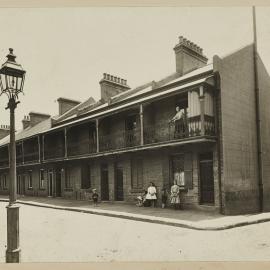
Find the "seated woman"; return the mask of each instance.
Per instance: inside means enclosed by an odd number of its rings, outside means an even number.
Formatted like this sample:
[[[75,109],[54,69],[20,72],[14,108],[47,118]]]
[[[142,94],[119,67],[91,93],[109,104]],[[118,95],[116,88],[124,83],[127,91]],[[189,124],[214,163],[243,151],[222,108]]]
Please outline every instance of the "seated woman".
[[[146,200],[146,196],[147,192],[146,190],[143,194],[137,197],[137,202],[136,206],[140,207],[145,206],[147,206]]]

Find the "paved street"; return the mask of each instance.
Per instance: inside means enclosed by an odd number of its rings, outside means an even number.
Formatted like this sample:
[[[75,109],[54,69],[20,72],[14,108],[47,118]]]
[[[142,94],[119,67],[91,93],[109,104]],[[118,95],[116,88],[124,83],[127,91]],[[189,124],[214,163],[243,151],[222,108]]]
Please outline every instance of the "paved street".
[[[269,260],[270,238],[270,226],[269,222],[221,231],[199,231],[169,226],[94,215],[83,213],[51,209],[22,205],[20,209],[20,226],[22,257],[22,262],[61,262],[114,261],[151,261],[208,260],[243,260],[247,261],[258,260]],[[7,203],[0,202],[0,257],[0,261],[4,262],[6,238],[6,211],[5,207]]]

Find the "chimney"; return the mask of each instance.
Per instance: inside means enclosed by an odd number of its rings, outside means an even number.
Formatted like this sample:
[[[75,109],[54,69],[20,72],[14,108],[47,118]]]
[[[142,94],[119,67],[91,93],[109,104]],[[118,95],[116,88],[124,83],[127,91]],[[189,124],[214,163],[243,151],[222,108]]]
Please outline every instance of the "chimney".
[[[28,116],[24,116],[24,119],[22,120],[23,130],[30,126],[30,117]]]
[[[101,87],[101,99],[105,101],[106,102],[108,102],[110,98],[120,93],[130,89],[130,88],[127,84],[127,80],[122,79],[118,77],[105,73],[103,75],[103,79],[99,82]]]
[[[30,112],[29,114],[30,120],[30,126],[34,126],[39,123],[51,117],[50,115],[41,113],[34,112]]]
[[[10,126],[4,125],[0,125],[0,140],[5,137],[9,135],[10,133]]]
[[[81,103],[80,101],[73,100],[61,97],[57,99],[57,100],[59,107],[59,116],[64,114],[64,113],[68,111],[72,108]]]
[[[179,37],[179,42],[174,48],[176,59],[176,72],[178,72],[181,76],[191,71],[206,65],[208,60],[206,56],[203,55],[203,49],[194,43],[188,40],[182,36]]]

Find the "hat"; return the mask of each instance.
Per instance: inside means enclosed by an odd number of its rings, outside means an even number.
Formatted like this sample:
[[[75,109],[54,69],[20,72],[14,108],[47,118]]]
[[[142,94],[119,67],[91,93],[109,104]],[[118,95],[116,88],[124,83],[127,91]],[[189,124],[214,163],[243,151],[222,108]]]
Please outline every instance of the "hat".
[[[98,189],[94,189],[91,191],[96,191]]]

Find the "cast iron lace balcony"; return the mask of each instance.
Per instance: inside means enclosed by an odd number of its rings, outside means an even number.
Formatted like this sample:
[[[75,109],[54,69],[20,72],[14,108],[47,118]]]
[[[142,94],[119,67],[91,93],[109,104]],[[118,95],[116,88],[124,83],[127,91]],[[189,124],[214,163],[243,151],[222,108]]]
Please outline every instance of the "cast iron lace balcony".
[[[149,144],[168,141],[184,139],[197,136],[208,135],[214,135],[214,117],[208,116],[205,115],[204,128],[205,126],[205,134],[202,134],[202,127],[201,120],[200,116],[190,117],[185,121],[181,122],[169,123],[165,122],[161,123],[158,123],[154,125],[149,125],[144,127],[144,143]]]
[[[106,151],[131,147],[140,145],[140,129],[138,128],[135,130],[129,130],[118,132],[111,134],[100,136],[100,151]]]
[[[68,150],[68,156],[73,156],[89,154],[97,152],[96,151],[96,141],[92,139],[84,139],[86,140],[81,140],[74,142],[75,141],[71,142],[69,140],[67,144]]]

